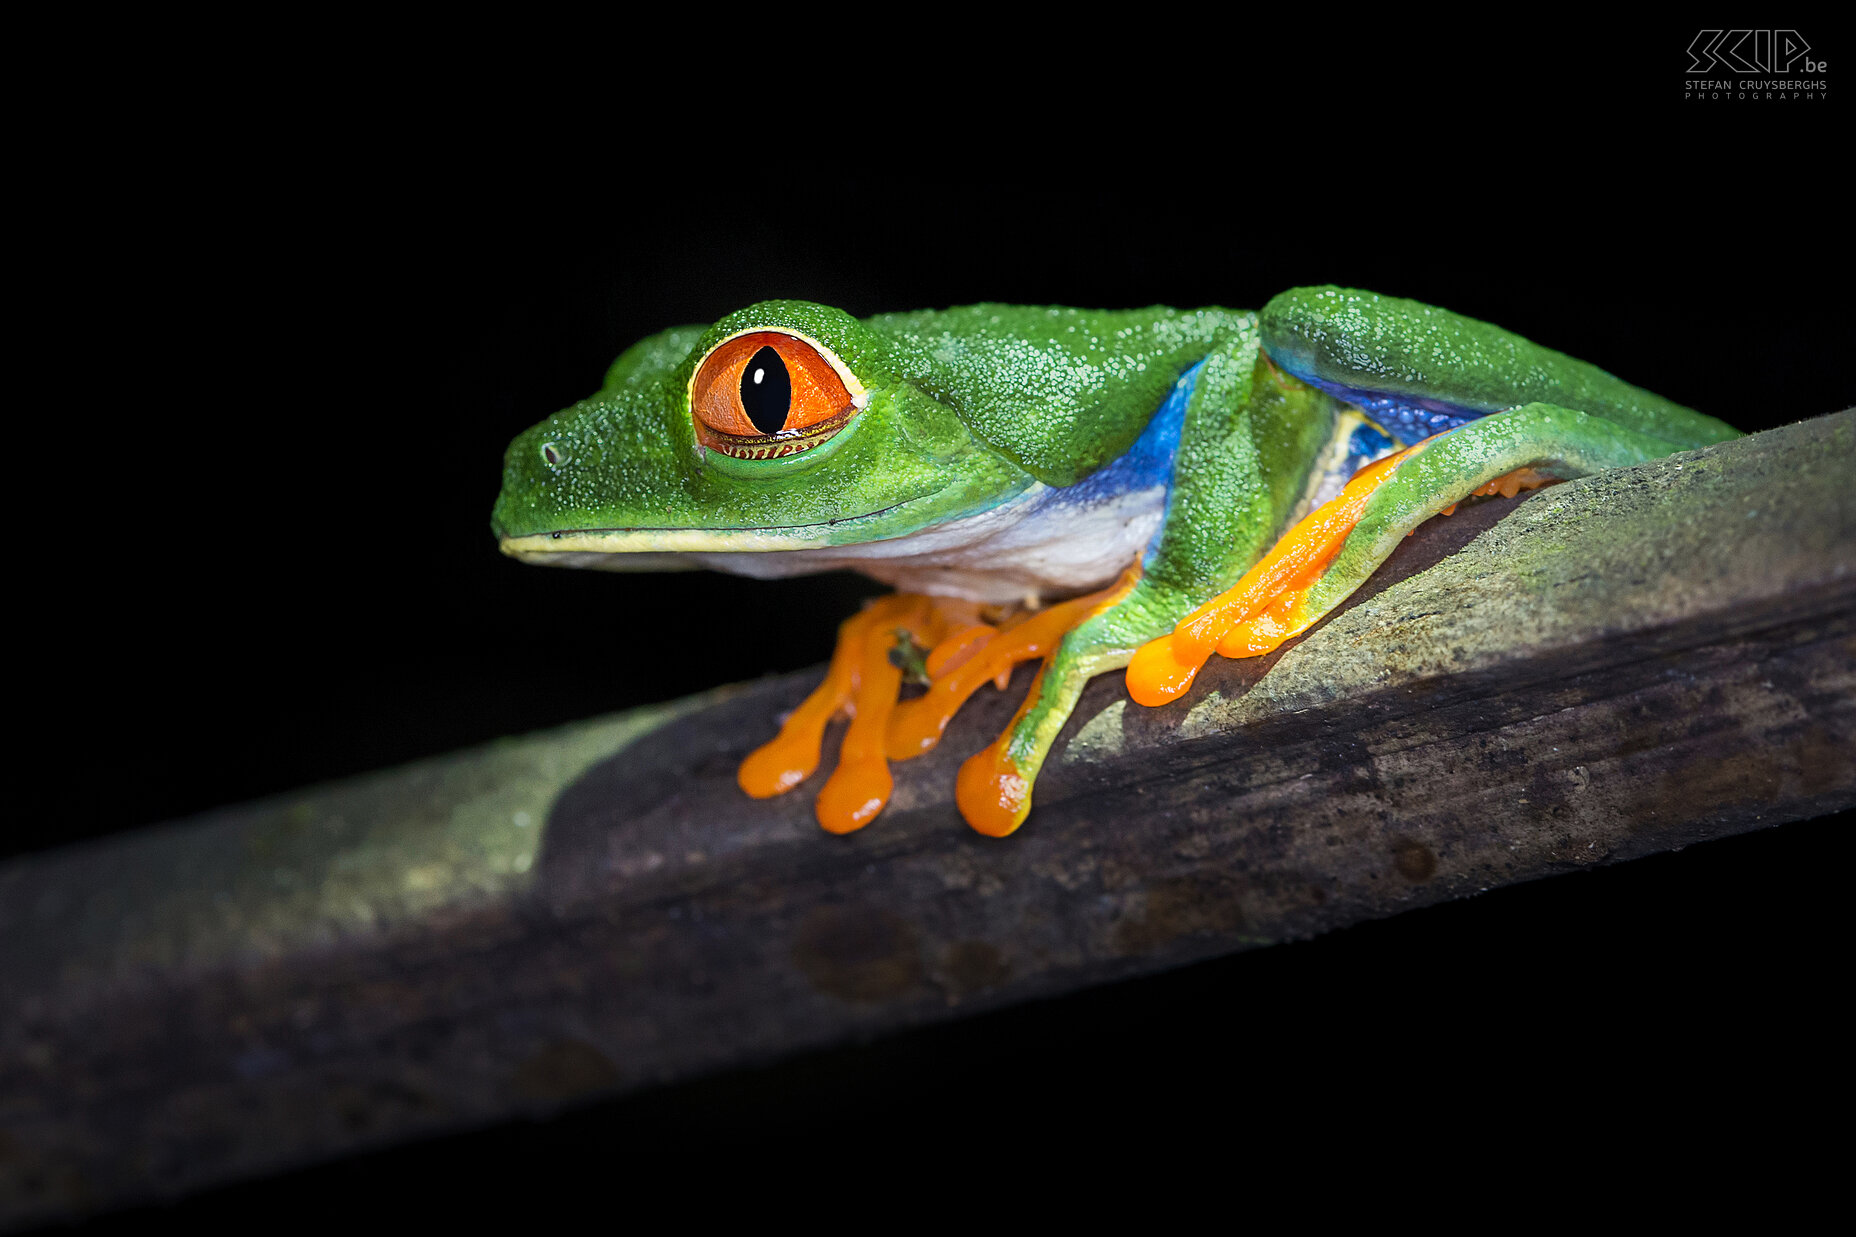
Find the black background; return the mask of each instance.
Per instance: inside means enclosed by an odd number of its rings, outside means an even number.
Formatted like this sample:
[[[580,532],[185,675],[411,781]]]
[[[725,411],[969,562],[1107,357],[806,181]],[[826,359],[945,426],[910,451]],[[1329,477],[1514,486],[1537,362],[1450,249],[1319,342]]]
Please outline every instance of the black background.
[[[35,635],[16,651],[22,768],[8,851],[62,844],[825,658],[834,623],[875,587],[847,576],[766,584],[704,575],[638,577],[528,569],[498,556],[486,524],[508,438],[594,388],[614,354],[641,335],[774,296],[814,298],[857,314],[986,300],[1088,305],[1258,305],[1286,286],[1334,282],[1417,298],[1495,322],[1751,431],[1854,405],[1847,202],[1829,184],[1850,143],[1840,103],[1702,107],[1680,101],[1683,28],[1634,36],[1584,77],[1542,50],[1522,87],[1445,47],[1261,73],[1188,44],[1139,50],[1139,78],[1003,63],[735,98],[569,55],[577,86],[431,58],[406,82],[382,68],[183,86],[79,125],[26,250],[50,273],[30,331],[46,381],[14,427],[16,594]],[[374,1192],[433,1189],[482,1167],[568,1191],[627,1157],[658,1151],[796,1156],[844,1141],[962,1157],[1050,1139],[1167,1140],[1209,1114],[1233,1137],[1265,1140],[1288,1121],[1393,1126],[1414,1114],[1707,1116],[1729,1100],[1759,1109],[1823,1093],[1844,934],[1834,873],[1846,848],[1832,819],[1495,894],[1275,950],[601,1107],[562,1120],[444,1141],[208,1195],[178,1214],[225,1221],[281,1207],[335,1213]]]

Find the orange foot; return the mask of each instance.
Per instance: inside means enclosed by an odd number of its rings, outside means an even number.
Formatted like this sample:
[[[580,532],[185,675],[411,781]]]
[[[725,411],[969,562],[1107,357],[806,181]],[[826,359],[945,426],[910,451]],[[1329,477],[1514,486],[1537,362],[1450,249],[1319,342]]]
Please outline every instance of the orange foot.
[[[741,788],[756,799],[790,791],[817,770],[826,724],[842,713],[852,718],[841,745],[838,765],[818,794],[814,809],[821,826],[832,833],[849,833],[865,826],[882,810],[893,788],[888,762],[909,759],[933,749],[956,711],[988,680],[1003,690],[1016,663],[1051,656],[1065,634],[1126,593],[1140,574],[1136,565],[1109,589],[1038,610],[1026,610],[986,623],[978,603],[898,593],[876,599],[842,625],[826,678],[785,721],[778,736],[745,758],[737,774]],[[929,648],[925,663],[929,684],[926,694],[898,704],[903,672],[899,663],[910,644]]]

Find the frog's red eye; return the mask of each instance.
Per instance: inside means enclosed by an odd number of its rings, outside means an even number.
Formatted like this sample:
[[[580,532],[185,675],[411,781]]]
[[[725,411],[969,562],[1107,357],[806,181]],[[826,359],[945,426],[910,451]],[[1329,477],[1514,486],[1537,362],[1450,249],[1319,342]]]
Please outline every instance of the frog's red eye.
[[[715,347],[701,363],[691,383],[690,396],[697,440],[702,446],[739,459],[770,459],[795,454],[815,447],[841,430],[859,409],[839,370],[809,341],[781,332],[764,331],[737,336]]]

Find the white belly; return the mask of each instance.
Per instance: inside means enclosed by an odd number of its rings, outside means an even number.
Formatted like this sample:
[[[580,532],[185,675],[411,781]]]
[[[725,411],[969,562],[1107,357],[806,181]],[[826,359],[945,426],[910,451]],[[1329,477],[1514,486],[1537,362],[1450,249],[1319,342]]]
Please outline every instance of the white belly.
[[[862,544],[757,553],[697,552],[681,556],[705,568],[759,578],[776,578],[841,569],[856,570],[902,590],[997,604],[1074,595],[1107,585],[1142,554],[1162,524],[1168,491],[1160,485],[1072,499],[1066,491],[1036,485],[998,508],[898,538]]]

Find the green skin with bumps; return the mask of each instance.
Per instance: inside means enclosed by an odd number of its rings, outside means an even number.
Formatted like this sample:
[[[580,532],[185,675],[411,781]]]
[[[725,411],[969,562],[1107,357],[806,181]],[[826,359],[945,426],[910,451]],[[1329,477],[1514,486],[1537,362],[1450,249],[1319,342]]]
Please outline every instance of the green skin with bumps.
[[[1494,478],[1527,465],[1561,479],[1626,465],[1737,436],[1731,427],[1496,327],[1415,302],[1330,287],[1284,292],[1258,313],[1220,309],[1104,311],[989,305],[854,319],[838,310],[796,300],[761,302],[706,328],[675,328],[633,346],[613,364],[600,391],[532,428],[511,443],[492,523],[507,552],[539,562],[616,566],[610,555],[649,553],[641,568],[676,566],[669,554],[692,549],[743,551],[846,546],[903,537],[995,508],[1036,486],[1069,487],[1112,462],[1135,442],[1186,368],[1204,362],[1183,417],[1160,540],[1133,592],[1065,637],[1008,741],[1010,761],[1029,784],[1090,677],[1126,665],[1136,649],[1242,577],[1285,530],[1347,404],[1334,387],[1490,414],[1437,437],[1382,484],[1305,604],[1322,613],[1346,598],[1415,526]],[[697,444],[687,392],[695,369],[718,342],[758,328],[801,335],[828,348],[867,391],[868,403],[843,431],[813,450],[778,460],[730,459]]]

